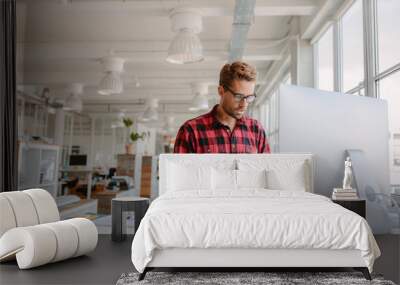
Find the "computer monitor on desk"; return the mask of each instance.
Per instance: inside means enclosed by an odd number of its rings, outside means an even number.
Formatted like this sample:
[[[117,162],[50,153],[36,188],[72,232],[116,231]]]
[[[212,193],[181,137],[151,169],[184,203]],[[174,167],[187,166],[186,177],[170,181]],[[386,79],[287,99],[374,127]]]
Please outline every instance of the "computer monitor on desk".
[[[70,168],[74,169],[75,168],[83,168],[87,166],[87,155],[70,155],[69,160],[69,164]]]
[[[92,179],[92,170],[91,168],[87,166],[87,155],[70,155],[69,158],[69,167],[65,169],[61,169],[62,175],[64,177],[79,177],[79,183],[80,185],[87,184],[87,190],[86,199],[90,199],[91,195]]]

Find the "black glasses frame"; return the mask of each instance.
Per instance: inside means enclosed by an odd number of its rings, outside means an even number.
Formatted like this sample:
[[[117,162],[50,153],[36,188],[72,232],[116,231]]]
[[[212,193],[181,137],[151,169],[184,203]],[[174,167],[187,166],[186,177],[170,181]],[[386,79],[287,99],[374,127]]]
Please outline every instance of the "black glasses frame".
[[[257,96],[256,93],[250,95],[246,95],[239,93],[237,93],[232,90],[228,87],[227,86],[223,86],[223,88],[231,93],[234,97],[236,102],[241,102],[243,100],[250,104],[251,103],[255,100]]]

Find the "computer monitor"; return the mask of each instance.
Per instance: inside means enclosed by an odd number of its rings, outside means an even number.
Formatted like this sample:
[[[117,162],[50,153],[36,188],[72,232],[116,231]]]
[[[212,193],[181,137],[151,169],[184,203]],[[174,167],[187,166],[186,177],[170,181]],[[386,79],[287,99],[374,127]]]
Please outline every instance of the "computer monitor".
[[[87,164],[87,155],[70,155],[69,164],[71,166],[86,166]]]

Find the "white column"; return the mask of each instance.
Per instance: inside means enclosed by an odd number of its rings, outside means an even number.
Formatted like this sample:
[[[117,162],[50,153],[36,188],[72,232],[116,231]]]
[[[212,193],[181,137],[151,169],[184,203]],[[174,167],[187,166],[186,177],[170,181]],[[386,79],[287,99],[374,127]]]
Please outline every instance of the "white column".
[[[70,123],[71,121],[70,129],[70,133],[68,149],[68,155],[71,155],[72,153],[72,143],[73,137],[74,121],[74,116],[75,115],[71,114],[71,118]]]
[[[114,128],[110,129],[112,130],[112,153],[113,157],[115,156],[116,152],[116,129]],[[114,159],[113,160],[114,162]]]
[[[90,163],[89,165],[91,169],[93,168],[94,164],[94,159],[95,153],[94,148],[95,124],[96,117],[92,117],[91,115],[91,127],[90,131],[91,135],[90,140],[90,151],[89,149],[90,155]]]
[[[339,21],[335,21],[333,25],[333,47],[334,55],[333,53],[334,63],[334,91],[338,92],[342,92],[343,81],[342,64],[342,49],[341,30],[340,23]]]
[[[376,57],[377,51],[377,47],[375,44],[377,41],[377,36],[376,25],[373,24],[376,22],[376,14],[374,13],[377,9],[375,1],[368,1],[364,0],[363,5],[363,11],[365,16],[363,17],[364,37],[364,51],[365,65],[364,67],[365,71],[364,87],[366,96],[373,97],[377,97],[376,91],[376,87],[375,78],[377,70],[377,62]]]
[[[65,118],[65,113],[63,109],[58,108],[56,111],[54,128],[54,143],[61,146],[64,144],[64,138]]]
[[[102,129],[101,138],[101,150],[103,153],[103,159],[105,158],[104,153],[104,145],[105,133],[104,135],[105,129],[105,118],[106,117],[102,116],[102,126],[101,131]]]
[[[37,113],[38,106],[37,104],[33,104],[34,112],[34,116],[33,131],[33,135],[37,136],[38,134],[38,111]]]
[[[300,28],[299,17],[293,17],[291,23],[291,27],[289,43],[289,49],[291,61],[290,67],[290,71],[292,84],[297,85],[308,87],[314,87],[314,74],[313,70],[314,66],[313,57],[313,47],[309,40],[304,40],[300,38]]]

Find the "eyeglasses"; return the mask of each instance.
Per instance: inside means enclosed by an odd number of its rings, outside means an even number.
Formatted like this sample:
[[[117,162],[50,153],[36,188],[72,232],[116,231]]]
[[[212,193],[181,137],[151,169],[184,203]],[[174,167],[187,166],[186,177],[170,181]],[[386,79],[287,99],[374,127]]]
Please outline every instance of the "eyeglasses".
[[[229,88],[227,86],[223,86],[224,89],[230,92],[233,96],[236,102],[240,103],[243,99],[244,100],[248,103],[252,103],[256,98],[256,94],[255,93],[250,95],[246,95],[239,93],[237,93],[233,91]]]

